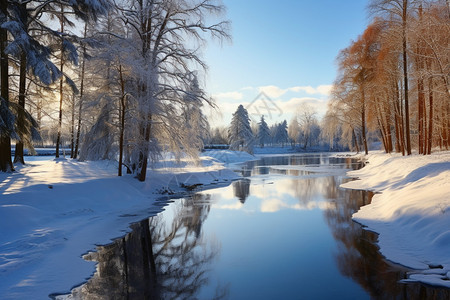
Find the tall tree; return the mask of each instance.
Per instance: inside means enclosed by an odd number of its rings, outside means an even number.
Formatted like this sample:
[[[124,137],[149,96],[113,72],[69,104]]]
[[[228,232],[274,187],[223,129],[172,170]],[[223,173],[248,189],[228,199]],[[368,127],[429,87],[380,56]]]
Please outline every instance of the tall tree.
[[[229,129],[229,141],[231,150],[241,150],[253,154],[254,138],[250,125],[250,121],[247,110],[240,104],[237,109],[233,114],[231,123]]]
[[[411,155],[410,118],[409,90],[408,67],[408,48],[409,44],[408,37],[408,29],[411,18],[416,6],[421,1],[417,0],[372,0],[369,7],[373,12],[382,14],[383,15],[387,15],[387,19],[392,23],[392,26],[399,26],[401,32],[399,36],[402,45],[401,49],[403,76],[403,92],[405,107],[404,117],[405,121],[405,126],[406,148],[407,155]]]
[[[261,147],[265,147],[263,146],[268,143],[270,138],[270,133],[269,128],[264,118],[264,115],[262,115],[259,123],[258,124],[257,138]]]
[[[44,84],[49,85],[61,76],[61,72],[51,61],[52,50],[49,44],[52,40],[62,37],[62,33],[51,28],[51,22],[47,21],[59,12],[56,8],[65,7],[69,8],[75,17],[83,19],[95,18],[99,13],[103,13],[108,6],[106,0],[79,0],[75,1],[53,0],[27,1],[11,0],[1,2],[0,40],[1,44],[2,84],[2,120],[7,122],[3,124],[0,146],[2,150],[0,156],[0,165],[2,171],[12,170],[10,144],[10,140],[13,136],[23,143],[25,139],[21,132],[26,131],[26,121],[29,116],[23,108],[25,96],[25,69]],[[8,117],[9,112],[9,97],[8,70],[9,62],[8,54],[20,61],[22,74],[19,86],[20,104],[17,109],[18,113],[17,135],[11,125],[14,118]],[[76,50],[71,43],[65,43],[64,50],[69,57],[76,60]],[[39,32],[39,35],[32,36],[31,31]],[[23,156],[19,153],[18,160],[23,160]],[[4,131],[7,123],[10,129]],[[20,153],[22,147],[18,145]]]
[[[292,145],[292,147],[295,147],[299,139],[300,135],[300,126],[298,121],[298,117],[297,115],[293,117],[289,123],[288,128],[288,135],[291,141]]]
[[[5,52],[8,44],[8,35],[7,30],[4,25],[8,20],[8,1],[1,1],[0,4],[0,77],[1,92],[0,107],[0,171],[5,172],[9,172],[14,171],[11,155],[11,137],[14,133],[14,117],[10,111],[9,102],[9,84],[8,61],[8,54]]]
[[[157,148],[155,133],[159,132],[167,137],[165,142],[170,142],[170,147],[190,147],[183,140],[183,135],[180,131],[182,119],[179,114],[180,105],[186,90],[189,86],[189,78],[185,75],[191,73],[192,66],[196,65],[202,68],[206,67],[196,47],[190,47],[196,43],[205,41],[205,33],[218,38],[228,37],[227,31],[228,21],[220,21],[214,24],[207,24],[207,19],[215,14],[219,15],[224,12],[224,6],[218,1],[213,0],[191,1],[171,0],[167,1],[145,0],[129,0],[121,3],[120,7],[122,20],[130,30],[130,44],[135,50],[134,54],[135,62],[132,68],[135,86],[132,96],[136,103],[138,124],[137,155],[138,179],[144,181],[146,176],[149,154]],[[202,102],[209,102],[209,98],[203,97]]]

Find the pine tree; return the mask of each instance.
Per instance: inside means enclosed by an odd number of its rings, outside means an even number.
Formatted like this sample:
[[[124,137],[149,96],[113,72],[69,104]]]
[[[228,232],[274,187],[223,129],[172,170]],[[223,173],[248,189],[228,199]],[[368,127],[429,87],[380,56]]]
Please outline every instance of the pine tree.
[[[64,39],[64,33],[53,30],[48,23],[48,16],[53,17],[59,8],[68,7],[75,17],[86,20],[91,18],[95,19],[98,14],[104,13],[107,7],[107,0],[90,0],[64,1],[60,0],[44,1],[27,1],[12,0],[8,1],[1,1],[0,14],[1,90],[0,117],[0,171],[7,171],[13,170],[10,147],[11,137],[20,140],[17,161],[23,162],[23,144],[28,143],[29,137],[33,132],[34,122],[30,119],[30,115],[25,110],[25,97],[26,93],[25,82],[27,71],[45,85],[49,85],[58,79],[63,74],[51,60],[52,50],[50,46],[46,45],[56,39],[65,40],[61,48],[70,61],[77,61],[77,52],[72,43]],[[9,96],[10,91],[8,79],[8,69],[10,65],[10,56],[20,62],[20,71],[19,104],[15,110],[18,117],[16,119],[10,109]],[[40,32],[37,37],[31,35],[31,30]],[[66,76],[66,81],[70,80]],[[18,124],[14,124],[17,119]]]
[[[284,144],[288,142],[288,137],[289,139],[287,128],[288,128],[286,119],[283,122],[278,125],[277,132],[277,140],[280,144],[281,142],[282,147],[284,147]]]
[[[247,110],[240,104],[236,111],[233,115],[231,123],[229,130],[229,134],[230,150],[241,150],[253,154],[254,138],[251,128]]]
[[[258,124],[258,133],[257,138],[261,147],[262,147],[270,141],[270,131],[268,126],[266,122],[265,123],[264,114],[261,118],[260,122]]]

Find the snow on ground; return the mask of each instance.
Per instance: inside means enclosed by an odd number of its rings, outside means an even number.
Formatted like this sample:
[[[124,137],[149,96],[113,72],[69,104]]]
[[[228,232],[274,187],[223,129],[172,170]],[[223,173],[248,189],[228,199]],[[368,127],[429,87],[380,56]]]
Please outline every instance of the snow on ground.
[[[204,152],[203,151],[204,156],[211,157],[228,165],[232,164],[236,164],[248,161],[256,160],[260,159],[257,157],[246,152],[227,150],[208,150]]]
[[[181,197],[186,190],[201,185],[223,186],[239,176],[227,168],[219,160],[209,157],[201,157],[201,165],[183,160],[177,162],[171,159],[155,165],[153,169],[148,171],[147,181],[142,183],[130,175],[117,177],[116,164],[108,161],[80,162],[68,159],[55,159],[48,157],[27,158],[27,164],[10,174],[0,172],[0,299],[45,299],[52,293],[67,293],[74,285],[81,284],[95,272],[95,263],[84,261],[80,256],[94,249],[96,245],[109,243],[112,239],[124,235],[127,231],[130,223],[138,221],[161,211],[161,197]],[[227,151],[226,155],[230,161],[237,158],[238,154]]]
[[[376,152],[367,156],[367,165],[362,169],[349,172],[348,175],[361,179],[341,185],[345,188],[371,190],[379,193],[374,196],[371,204],[363,207],[353,215],[353,219],[379,234],[379,244],[381,253],[389,260],[417,270],[411,273],[406,281],[419,281],[429,284],[450,287],[450,152],[438,152],[429,156],[415,155],[403,157],[398,155],[389,155]]]

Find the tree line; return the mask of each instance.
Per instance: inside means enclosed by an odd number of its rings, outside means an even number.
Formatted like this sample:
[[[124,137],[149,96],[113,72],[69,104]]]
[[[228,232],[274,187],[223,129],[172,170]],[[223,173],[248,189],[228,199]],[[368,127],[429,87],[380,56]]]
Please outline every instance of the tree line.
[[[327,112],[324,118],[326,135],[331,141],[337,137],[343,142],[355,145],[368,154],[367,135],[373,133],[377,134],[387,153],[395,151],[409,156],[414,148],[421,154],[430,154],[433,148],[448,149],[450,128],[450,87],[449,83],[450,67],[450,8],[448,0],[371,0],[368,6],[373,18],[363,33],[345,49],[341,50],[337,58],[338,70]]]
[[[317,111],[307,104],[303,104],[298,109],[288,124],[286,120],[273,124],[269,126],[266,121],[265,116],[261,114],[259,122],[250,121],[247,109],[240,104],[232,117],[230,125],[226,128],[215,128],[206,139],[206,143],[219,144],[229,144],[231,150],[238,150],[253,153],[254,147],[258,146],[262,148],[266,146],[279,146],[283,147],[289,144],[293,148],[300,147],[304,149],[317,146],[324,150],[331,150],[331,145],[326,142],[322,135],[322,126],[317,117]]]
[[[14,162],[23,162],[23,146],[33,151],[33,141],[40,138],[39,133],[53,131],[56,145],[56,156],[58,158],[65,130],[70,140],[71,157],[83,160],[102,159],[119,160],[118,176],[122,175],[122,168],[136,175],[139,180],[144,181],[149,160],[155,159],[165,150],[196,156],[202,147],[202,135],[209,125],[201,110],[203,105],[215,106],[204,90],[200,79],[207,66],[201,55],[202,46],[211,38],[220,40],[229,39],[229,22],[222,19],[226,8],[217,0],[41,0],[31,1],[10,0],[1,2],[0,12],[1,88],[0,119],[0,171],[13,171],[11,140],[17,141]]]

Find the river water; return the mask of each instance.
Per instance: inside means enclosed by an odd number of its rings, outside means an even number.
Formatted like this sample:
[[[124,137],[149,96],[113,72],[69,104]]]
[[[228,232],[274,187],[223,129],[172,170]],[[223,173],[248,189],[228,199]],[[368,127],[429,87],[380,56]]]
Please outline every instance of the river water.
[[[442,289],[416,284],[406,284],[398,282],[407,276],[407,269],[386,261],[380,254],[376,245],[377,235],[365,230],[351,219],[351,215],[361,206],[370,203],[373,194],[369,192],[339,189],[339,185],[349,179],[344,175],[347,170],[360,168],[361,164],[348,158],[334,158],[325,153],[303,155],[275,156],[244,164],[242,171],[244,178],[226,187],[219,187],[196,193],[189,197],[170,201],[161,200],[160,205],[166,205],[165,210],[157,215],[132,225],[132,232],[109,245],[98,247],[97,252],[86,255],[85,259],[97,261],[97,272],[89,281],[73,292],[85,299],[367,299],[450,299],[449,289]]]

